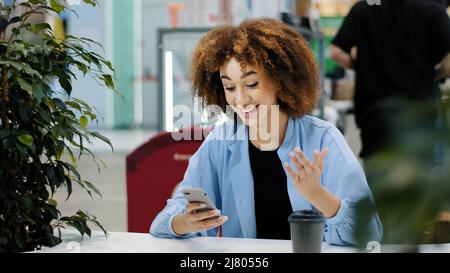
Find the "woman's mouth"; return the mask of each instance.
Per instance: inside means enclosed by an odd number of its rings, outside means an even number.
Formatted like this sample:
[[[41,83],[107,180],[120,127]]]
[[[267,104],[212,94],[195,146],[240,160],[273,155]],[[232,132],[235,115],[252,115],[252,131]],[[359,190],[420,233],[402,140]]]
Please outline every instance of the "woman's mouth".
[[[245,115],[245,118],[249,118],[257,113],[259,105],[253,105],[251,106],[250,106],[245,109],[240,110],[244,117]]]

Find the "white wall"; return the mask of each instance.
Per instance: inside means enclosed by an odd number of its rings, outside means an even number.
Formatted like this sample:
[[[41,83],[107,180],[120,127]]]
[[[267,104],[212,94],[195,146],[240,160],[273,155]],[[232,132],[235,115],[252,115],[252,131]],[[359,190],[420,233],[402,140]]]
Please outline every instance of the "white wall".
[[[107,37],[108,33],[106,25],[106,12],[105,0],[99,0],[100,5],[95,8],[89,5],[83,4],[79,6],[71,6],[78,14],[79,18],[74,14],[70,14],[68,22],[68,34],[80,37],[90,38],[104,45],[106,51],[107,49]],[[92,78],[88,76],[85,79],[81,73],[76,73],[78,80],[73,82],[73,88],[72,97],[80,98],[86,101],[97,109],[99,113],[98,118],[98,128],[107,128],[110,121],[107,119],[111,116],[108,113],[108,97],[113,94],[105,88],[97,84]],[[91,49],[104,57],[106,52],[103,52],[101,48],[96,47]],[[89,127],[96,129],[97,125],[91,126]]]

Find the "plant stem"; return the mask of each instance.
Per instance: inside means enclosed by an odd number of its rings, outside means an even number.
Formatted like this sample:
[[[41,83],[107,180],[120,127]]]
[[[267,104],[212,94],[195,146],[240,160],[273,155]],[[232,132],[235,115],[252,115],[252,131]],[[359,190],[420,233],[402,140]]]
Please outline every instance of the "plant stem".
[[[6,68],[6,65],[4,65],[2,71],[2,88],[1,99],[2,103],[4,106],[4,110],[1,114],[2,126],[5,129],[9,129],[10,125],[9,123],[9,119],[7,113],[7,105],[9,102],[8,93],[9,89],[8,80],[8,72]]]

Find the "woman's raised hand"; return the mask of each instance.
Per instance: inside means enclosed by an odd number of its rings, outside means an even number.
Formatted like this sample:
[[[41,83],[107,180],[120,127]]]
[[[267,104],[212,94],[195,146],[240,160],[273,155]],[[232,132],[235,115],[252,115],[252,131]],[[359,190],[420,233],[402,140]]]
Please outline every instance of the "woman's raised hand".
[[[318,196],[323,188],[320,182],[321,176],[324,166],[324,159],[329,151],[328,147],[321,152],[317,151],[314,152],[314,157],[312,162],[310,161],[300,148],[296,147],[289,155],[295,167],[293,168],[286,162],[284,166],[291,177],[294,184],[298,192],[306,199],[313,204],[314,199]]]

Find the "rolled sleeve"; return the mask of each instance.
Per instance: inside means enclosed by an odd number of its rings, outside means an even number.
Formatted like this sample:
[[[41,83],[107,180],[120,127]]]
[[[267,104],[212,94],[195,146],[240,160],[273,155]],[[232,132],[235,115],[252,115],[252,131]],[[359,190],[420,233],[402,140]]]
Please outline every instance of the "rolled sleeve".
[[[327,243],[335,245],[355,245],[359,243],[356,236],[360,223],[360,217],[359,205],[361,201],[368,200],[368,206],[365,212],[368,219],[367,228],[368,239],[371,241],[377,241],[381,240],[382,234],[382,226],[377,213],[374,200],[366,179],[364,172],[359,163],[340,132],[333,127],[324,141],[324,145],[330,148],[329,158],[325,160],[325,166],[328,166],[324,175],[324,186],[333,194],[341,200],[340,208],[334,217],[327,219],[324,231],[324,238]]]
[[[214,132],[212,132],[204,142],[196,153],[190,158],[189,163],[182,182],[180,183],[171,199],[167,200],[167,205],[156,217],[153,221],[150,228],[150,233],[154,236],[164,238],[177,238],[181,239],[207,235],[207,232],[190,233],[182,236],[175,233],[172,226],[174,217],[181,214],[188,204],[188,202],[183,193],[183,189],[194,187],[203,189],[212,197],[216,197],[218,191],[216,166],[219,166],[215,163],[216,158],[211,156],[213,154],[217,154],[212,146],[216,145],[214,139]]]
[[[341,200],[340,207],[337,213],[334,217],[330,218],[328,218],[326,222],[327,222],[328,225],[333,225],[340,224],[344,219],[346,215],[348,215],[350,209],[348,204],[347,201]]]

